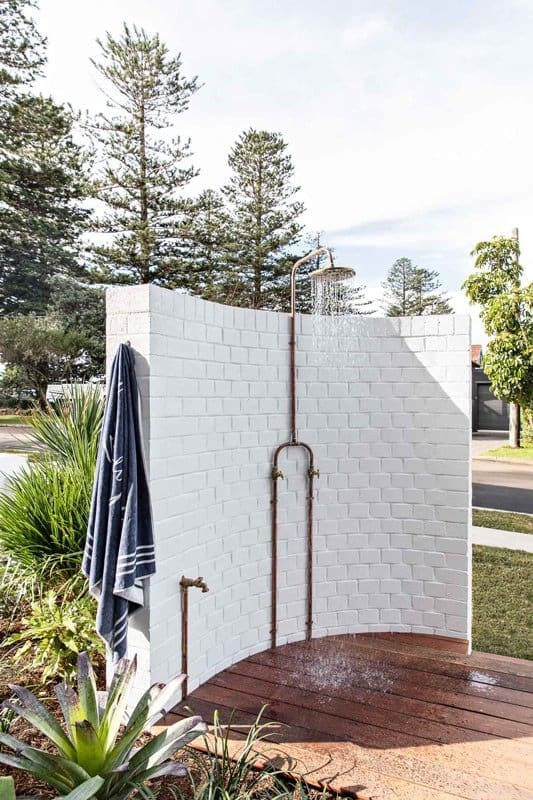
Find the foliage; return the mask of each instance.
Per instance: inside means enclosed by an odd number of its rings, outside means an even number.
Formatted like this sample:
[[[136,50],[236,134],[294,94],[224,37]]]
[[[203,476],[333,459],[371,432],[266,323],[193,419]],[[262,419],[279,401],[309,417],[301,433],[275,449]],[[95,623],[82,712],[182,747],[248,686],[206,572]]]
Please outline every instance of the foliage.
[[[48,454],[44,460],[24,469],[9,480],[6,493],[0,496],[0,545],[4,554],[9,557],[29,581],[50,581],[55,588],[63,581],[75,580],[80,577],[80,568],[88,521],[94,473],[103,415],[104,401],[98,389],[89,392],[74,386],[67,397],[51,408],[48,414],[37,414],[30,420],[37,440],[47,448]]]
[[[482,457],[497,458],[510,458],[517,461],[522,460],[533,460],[533,443],[524,442],[519,448],[506,445],[487,451],[482,454]]]
[[[521,287],[523,269],[519,262],[519,245],[517,239],[497,236],[490,240],[478,243],[472,252],[475,257],[475,271],[464,282],[463,287],[470,302],[481,305],[480,315],[490,339],[484,354],[483,368],[491,383],[491,387],[496,396],[508,402],[528,407],[533,406],[533,283]]]
[[[106,206],[106,213],[99,219],[97,229],[106,235],[108,243],[94,247],[101,279],[130,283],[158,282],[179,285],[179,252],[183,220],[191,206],[178,193],[197,173],[193,166],[183,166],[190,155],[190,142],[177,137],[172,139],[167,135],[176,116],[187,109],[192,96],[199,88],[196,77],[189,79],[183,75],[180,55],[172,57],[158,35],[150,36],[145,30],[125,25],[118,39],[107,33],[104,41],[99,41],[101,61],[93,63],[100,76],[104,78],[110,113],[100,115],[93,127],[93,134],[100,152],[102,168],[95,186],[96,197]]]
[[[179,285],[206,299],[231,304],[233,296],[239,287],[232,284],[232,276],[228,269],[228,260],[231,246],[229,241],[230,233],[230,219],[225,206],[223,197],[212,190],[204,190],[196,200],[184,228],[185,249],[184,253],[188,268],[180,278]]]
[[[0,733],[9,733],[15,718],[15,714],[12,710],[8,709],[0,709]]]
[[[496,511],[474,508],[472,511],[472,523],[474,526],[491,528],[501,530],[512,531],[527,534],[533,534],[533,515],[523,514],[512,512]]]
[[[400,258],[394,262],[387,275],[387,279],[382,285],[385,291],[385,311],[388,316],[410,316],[444,314],[453,313],[446,294],[438,291],[441,285],[438,272],[414,266],[409,258]]]
[[[104,778],[96,796],[100,800],[125,800],[135,792],[141,792],[148,779],[171,775],[185,775],[185,767],[169,759],[174,753],[207,729],[199,716],[183,719],[165,729],[136,750],[135,745],[141,733],[159,719],[175,696],[184,676],[175,679],[165,686],[155,685],[145,692],[125,722],[125,714],[136,672],[136,660],[119,662],[108,695],[97,692],[94,675],[87,654],[80,654],[78,661],[78,694],[67,684],[56,685],[56,692],[65,723],[65,730],[33,694],[21,686],[10,686],[19,703],[6,701],[2,704],[33,725],[52,742],[59,756],[29,746],[9,735],[0,734],[0,743],[10,750],[0,751],[0,763],[31,773],[64,795],[94,776]]]
[[[8,776],[9,777],[0,777],[0,797],[3,800],[16,800],[14,780],[12,777]]]
[[[499,548],[473,546],[473,649],[518,658],[533,659],[533,554]]]
[[[84,336],[85,362],[77,368],[77,378],[83,379],[96,377],[104,374],[105,370],[105,291],[101,288],[64,275],[57,274],[50,279],[51,294],[47,312],[48,316],[68,333],[78,332]]]
[[[521,437],[524,443],[533,445],[533,409],[529,408],[523,408],[521,416],[521,426],[522,424]]]
[[[73,385],[67,390],[64,399],[55,402],[46,413],[37,413],[29,420],[36,440],[46,448],[52,459],[64,466],[71,464],[87,467],[89,472],[94,471],[96,464],[105,403],[103,394],[98,386],[88,389]]]
[[[4,0],[0,6],[0,94],[5,100],[10,98],[24,86],[31,83],[41,75],[45,59],[44,49],[45,45],[45,40],[39,33],[32,18],[27,13],[36,6],[32,0]]]
[[[304,211],[303,203],[294,199],[300,188],[293,185],[294,169],[291,157],[287,153],[287,145],[280,134],[251,128],[242,133],[230,153],[228,162],[233,173],[229,183],[223,189],[231,219],[230,236],[231,259],[228,272],[233,304],[257,308],[266,307],[276,309],[285,304],[288,281],[288,249],[298,242],[302,229],[299,219]]]
[[[60,382],[76,375],[80,367],[86,360],[86,340],[82,333],[74,330],[67,332],[54,321],[49,318],[30,315],[18,315],[13,317],[0,319],[0,353],[3,361],[10,370],[11,383],[15,382],[19,388],[24,386],[35,391],[36,396],[42,409],[47,408],[46,395],[48,385],[53,382]]]
[[[60,465],[48,460],[23,469],[8,481],[7,490],[0,498],[0,547],[3,553],[19,565],[28,582],[52,583],[53,587],[78,576],[80,568],[88,521],[93,475],[86,466],[76,464]]]
[[[256,768],[256,763],[260,754],[257,748],[260,743],[268,738],[275,723],[260,723],[266,706],[264,706],[254,722],[250,727],[244,742],[237,752],[231,747],[233,711],[226,727],[221,724],[218,709],[214,713],[212,732],[209,737],[204,737],[205,754],[196,761],[200,774],[199,783],[190,777],[195,800],[248,800],[258,789],[263,789],[260,794],[271,798],[286,796],[286,789],[276,781],[277,773],[272,770]],[[267,782],[271,785],[268,792],[264,790]]]
[[[20,632],[12,635],[6,640],[5,645],[20,644],[13,656],[15,664],[31,653],[34,666],[42,669],[42,678],[44,682],[56,677],[64,681],[72,681],[76,675],[77,659],[80,652],[86,652],[90,655],[105,654],[104,642],[94,633],[94,601],[87,595],[69,600],[61,600],[56,592],[49,590],[44,597],[31,604],[31,613],[23,621],[24,629]]]
[[[81,204],[87,193],[85,176],[85,155],[73,135],[74,118],[71,111],[48,98],[28,94],[18,99],[10,108],[8,118],[4,120],[4,133],[0,156],[0,310],[11,313],[44,312],[50,295],[50,280],[53,274],[82,274],[78,259],[80,238],[90,211]]]

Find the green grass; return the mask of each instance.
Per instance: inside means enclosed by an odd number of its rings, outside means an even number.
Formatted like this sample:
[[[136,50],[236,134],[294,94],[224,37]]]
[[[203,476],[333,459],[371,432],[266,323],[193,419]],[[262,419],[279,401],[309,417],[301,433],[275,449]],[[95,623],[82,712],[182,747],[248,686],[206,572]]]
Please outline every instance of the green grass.
[[[472,521],[474,526],[490,528],[529,534],[533,534],[533,515],[522,514],[511,512],[505,512],[477,509],[473,509],[472,516]]]
[[[0,415],[0,425],[23,425],[27,426],[30,425],[30,419],[29,415]]]
[[[533,460],[533,443],[522,444],[521,448],[512,448],[508,446],[503,446],[486,452],[482,454],[483,457],[506,458],[510,458],[520,460]]]
[[[473,546],[473,647],[477,650],[520,658],[533,659],[533,554],[505,549],[480,546]]]

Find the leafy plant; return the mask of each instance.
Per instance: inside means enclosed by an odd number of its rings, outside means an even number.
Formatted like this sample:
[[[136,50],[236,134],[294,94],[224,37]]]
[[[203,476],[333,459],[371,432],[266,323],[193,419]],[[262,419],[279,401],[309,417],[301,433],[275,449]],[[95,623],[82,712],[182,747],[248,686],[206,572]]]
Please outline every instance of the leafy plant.
[[[12,777],[0,777],[0,800],[16,800],[15,789],[14,781]]]
[[[204,736],[206,755],[196,761],[202,779],[196,783],[191,775],[191,782],[195,800],[246,800],[260,791],[262,797],[268,796],[271,800],[287,796],[287,790],[278,779],[279,772],[266,768],[257,770],[257,762],[259,757],[263,758],[257,749],[259,744],[270,736],[275,723],[261,723],[261,718],[267,706],[263,706],[256,719],[250,727],[243,746],[237,753],[233,752],[230,744],[234,714],[233,711],[226,726],[221,725],[218,709],[214,713],[212,732],[209,738]]]
[[[0,548],[4,556],[10,557],[20,567],[21,573],[27,580],[43,583],[51,581],[54,587],[79,574],[88,521],[93,475],[88,466],[73,463],[63,466],[49,460],[23,469],[8,481],[6,493],[0,496]]]
[[[57,588],[66,581],[74,580],[81,584],[80,568],[88,521],[99,437],[102,423],[104,403],[100,390],[86,391],[74,385],[69,391],[65,399],[60,401],[46,413],[36,413],[31,421],[36,439],[47,449],[44,458],[21,471],[9,480],[6,493],[0,496],[0,548],[4,556],[9,558],[17,573],[17,587],[26,584]]]
[[[15,717],[15,715],[13,711],[9,709],[0,709],[0,733],[9,733]],[[1,799],[1,793],[0,796]]]
[[[131,713],[119,737],[136,672],[136,658],[119,662],[108,694],[97,692],[94,675],[88,656],[84,653],[78,657],[78,694],[66,683],[56,685],[56,693],[65,722],[65,729],[38,699],[23,686],[9,686],[20,702],[6,701],[2,704],[33,725],[53,743],[59,755],[48,753],[28,745],[7,734],[0,734],[0,741],[10,752],[0,751],[0,763],[25,771],[39,778],[64,796],[97,775],[104,780],[94,795],[101,800],[126,800],[135,792],[142,792],[147,780],[165,776],[184,776],[187,768],[169,758],[177,751],[207,729],[200,717],[190,717],[173,724],[135,750],[135,745],[140,735],[165,713],[165,709],[173,700],[185,676],[179,676],[164,686],[156,684],[145,692]]]
[[[102,785],[103,779],[97,776],[86,781],[66,796],[63,796],[63,800],[91,800],[94,796],[96,792]],[[16,800],[14,779],[11,777],[0,777],[0,800]],[[29,798],[21,798],[21,800],[32,800]]]
[[[90,654],[105,653],[104,643],[94,632],[94,604],[91,598],[87,595],[71,600],[60,601],[55,591],[48,591],[44,598],[32,603],[30,616],[23,619],[24,629],[8,638],[4,644],[8,645],[22,643],[13,656],[16,664],[29,653],[32,653],[34,666],[41,669],[43,682],[55,676],[66,681],[73,680],[76,674],[77,660],[80,653],[85,651]]]
[[[87,465],[93,472],[96,464],[99,439],[102,425],[104,406],[104,398],[99,386],[88,390],[73,384],[67,391],[64,398],[49,406],[48,413],[36,413],[30,421],[36,439],[45,447],[51,458],[64,466],[73,463],[83,466]]]

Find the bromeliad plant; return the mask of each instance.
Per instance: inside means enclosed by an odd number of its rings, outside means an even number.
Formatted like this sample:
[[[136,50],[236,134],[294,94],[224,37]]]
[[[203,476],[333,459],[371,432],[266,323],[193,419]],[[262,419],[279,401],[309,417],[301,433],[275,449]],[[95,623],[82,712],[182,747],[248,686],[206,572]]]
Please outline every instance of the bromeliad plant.
[[[65,730],[33,694],[23,687],[12,685],[10,689],[18,699],[18,704],[6,700],[3,705],[33,725],[50,740],[58,751],[58,756],[34,748],[8,734],[0,734],[0,744],[12,751],[0,750],[0,763],[31,773],[64,796],[94,777],[102,778],[101,786],[93,794],[100,800],[125,800],[135,791],[142,792],[148,780],[165,776],[184,776],[187,771],[182,764],[170,760],[171,755],[208,729],[199,716],[186,718],[170,726],[135,750],[135,745],[141,734],[162,716],[175,696],[185,676],[179,676],[164,686],[154,685],[145,692],[125,722],[125,714],[136,671],[136,658],[131,661],[124,659],[119,663],[108,693],[97,691],[93,670],[87,656],[84,652],[78,659],[78,694],[67,684],[57,684],[56,693],[65,722]],[[124,722],[125,726],[119,737],[119,729]]]

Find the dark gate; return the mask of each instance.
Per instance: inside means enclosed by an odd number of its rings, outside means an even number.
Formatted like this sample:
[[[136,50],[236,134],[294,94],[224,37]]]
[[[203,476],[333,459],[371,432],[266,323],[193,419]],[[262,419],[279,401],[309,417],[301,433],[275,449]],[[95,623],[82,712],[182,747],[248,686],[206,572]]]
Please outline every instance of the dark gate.
[[[473,430],[508,430],[509,426],[509,408],[506,402],[497,398],[492,391],[490,384],[482,370],[478,368],[473,370]]]

